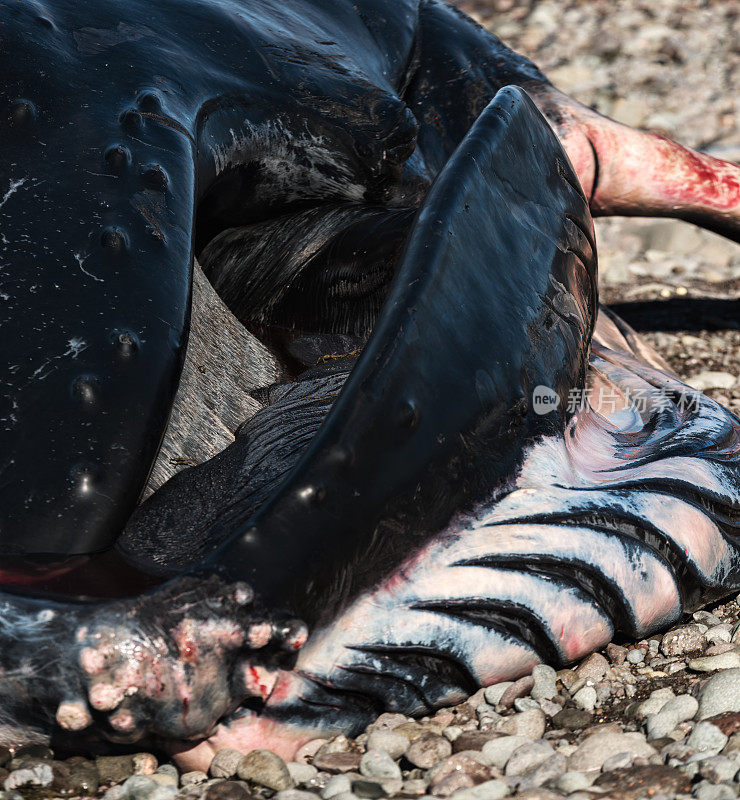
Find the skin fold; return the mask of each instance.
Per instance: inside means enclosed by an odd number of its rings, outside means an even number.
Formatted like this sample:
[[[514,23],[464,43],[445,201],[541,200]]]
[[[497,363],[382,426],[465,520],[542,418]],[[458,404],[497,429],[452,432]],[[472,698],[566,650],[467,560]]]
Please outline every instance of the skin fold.
[[[710,599],[740,588],[735,538],[740,512],[740,431],[736,417],[677,381],[625,324],[599,308],[592,214],[674,216],[740,239],[740,168],[600,116],[560,93],[536,68],[451,6],[437,1],[276,2],[94,2],[95,16],[74,2],[0,2],[0,110],[0,234],[3,405],[0,409],[0,534],[5,592],[0,611],[0,718],[3,741],[158,740],[190,768],[204,768],[218,747],[270,747],[289,758],[306,739],[333,731],[358,732],[383,709],[419,715],[460,700],[483,685],[520,676],[537,663],[569,664],[621,634],[643,637]],[[182,473],[138,505],[172,407],[188,340],[192,267],[195,255],[234,316],[285,356],[283,380],[253,394],[261,407],[223,453]],[[532,397],[542,389],[555,407],[541,414]],[[588,404],[569,402],[589,389]]]

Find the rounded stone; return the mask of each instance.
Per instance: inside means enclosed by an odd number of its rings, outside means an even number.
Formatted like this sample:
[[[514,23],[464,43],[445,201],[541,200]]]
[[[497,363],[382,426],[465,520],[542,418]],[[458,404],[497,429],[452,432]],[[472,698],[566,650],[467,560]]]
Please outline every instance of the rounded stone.
[[[359,771],[363,776],[374,779],[384,779],[401,778],[401,770],[386,751],[379,750],[370,750],[362,756],[359,766]]]
[[[525,736],[515,735],[511,736],[506,736],[493,739],[482,746],[481,753],[485,761],[489,766],[493,766],[503,770],[511,756],[518,748],[530,743],[532,740]]]
[[[410,743],[407,737],[398,733],[391,729],[378,729],[370,732],[366,745],[368,750],[380,750],[386,752],[392,759],[397,760],[403,755],[409,747]]]
[[[204,800],[248,800],[251,796],[246,786],[236,781],[225,780],[220,782],[214,783],[207,788],[204,794]]]
[[[492,706],[497,706],[501,701],[501,699],[508,688],[513,685],[513,681],[504,681],[485,688],[484,694],[486,702]]]
[[[240,762],[245,755],[241,752],[232,748],[223,748],[215,754],[209,766],[208,772],[212,777],[228,779],[237,774],[237,770]]]
[[[315,779],[318,774],[318,770],[315,766],[308,764],[296,762],[287,762],[286,766],[291,777],[296,785],[307,784]]]
[[[546,741],[542,740],[525,744],[515,749],[505,766],[505,773],[507,776],[512,775],[520,775],[538,767],[555,754],[552,745]]]
[[[124,232],[119,227],[109,227],[104,229],[101,235],[101,244],[109,253],[116,254],[121,254],[127,250],[127,238]]]
[[[573,697],[576,706],[588,712],[592,712],[594,711],[597,699],[597,694],[596,689],[592,686],[585,686],[578,691],[577,691]]]
[[[95,376],[87,375],[81,375],[74,380],[72,386],[72,396],[76,399],[83,405],[87,407],[92,407],[97,404],[100,385],[98,380]]]
[[[544,733],[546,725],[546,718],[544,713],[538,708],[536,709],[529,709],[501,720],[497,723],[496,730],[508,735],[520,735],[525,736],[531,739],[538,739],[542,737]]]
[[[268,750],[258,749],[251,752],[244,756],[240,761],[237,768],[237,775],[243,780],[247,780],[277,791],[293,788],[294,783],[284,761],[276,754]]]
[[[138,95],[136,103],[140,110],[149,113],[160,114],[163,109],[163,105],[161,97],[158,92],[150,90],[145,90]]]
[[[350,792],[352,788],[352,784],[349,777],[343,774],[331,776],[321,791],[321,797],[325,800],[346,792]]]
[[[698,701],[690,695],[680,695],[667,701],[659,712],[648,716],[646,726],[648,739],[658,739],[669,735],[679,723],[692,719],[695,715],[699,706]]]
[[[710,677],[699,693],[699,708],[697,714],[697,719],[702,720],[724,712],[740,712],[740,669],[730,669]]]
[[[424,769],[428,769],[438,762],[446,758],[452,754],[452,744],[442,736],[434,733],[428,733],[416,739],[408,748],[405,752],[406,759],[415,766]]]
[[[134,774],[133,765],[133,758],[129,755],[121,756],[101,756],[95,759],[95,763],[100,779],[101,783],[121,783],[129,778]]]
[[[605,761],[613,755],[621,753],[630,753],[634,758],[639,757],[648,758],[656,754],[656,750],[648,744],[643,735],[638,733],[622,733],[614,731],[608,731],[601,733],[594,733],[582,742],[570,757],[568,766],[571,771],[585,771],[600,770]]]
[[[729,738],[717,727],[708,721],[699,721],[692,731],[686,743],[691,748],[699,752],[712,752],[717,753],[724,747]]]
[[[557,685],[556,687],[557,673],[552,667],[542,664],[537,664],[532,671],[532,676],[534,683],[530,694],[533,700],[552,700],[557,694]]]

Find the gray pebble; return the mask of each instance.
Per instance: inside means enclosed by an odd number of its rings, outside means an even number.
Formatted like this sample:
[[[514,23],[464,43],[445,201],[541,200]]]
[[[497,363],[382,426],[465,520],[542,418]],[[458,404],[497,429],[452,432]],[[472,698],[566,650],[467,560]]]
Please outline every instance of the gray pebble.
[[[508,688],[513,685],[513,681],[505,681],[486,687],[484,694],[486,702],[492,706],[497,706],[500,702],[503,695]]]
[[[569,771],[562,774],[555,784],[556,788],[565,794],[570,794],[576,791],[584,790],[591,786],[596,776],[596,772],[588,774],[583,772]]]
[[[634,756],[629,752],[623,752],[619,753],[616,753],[607,758],[602,765],[602,772],[606,772],[631,766],[634,760]]]
[[[494,766],[500,769],[504,769],[513,752],[518,748],[532,742],[529,738],[519,735],[507,736],[491,740],[482,746],[481,753],[484,759],[489,766]]]
[[[702,721],[697,723],[690,735],[687,741],[688,746],[698,752],[712,752],[717,753],[725,746],[728,738],[719,728],[707,721]]]
[[[209,773],[212,777],[228,779],[236,775],[239,763],[245,754],[233,748],[225,748],[218,751],[214,756],[209,767]]]
[[[425,734],[414,741],[408,748],[405,753],[405,758],[415,766],[424,769],[428,769],[438,762],[446,758],[452,754],[452,744],[442,736],[437,734],[430,733]]]
[[[295,762],[287,762],[286,766],[293,781],[296,785],[306,784],[314,780],[318,774],[317,768],[312,765]]]
[[[557,678],[556,672],[552,667],[542,664],[537,664],[532,671],[532,676],[534,680],[534,685],[531,691],[531,697],[535,700],[551,700],[556,696],[557,692],[556,682]]]
[[[720,783],[726,781],[732,781],[738,771],[738,766],[735,761],[722,755],[719,755],[704,759],[698,764],[698,771],[701,776],[714,783]]]
[[[710,677],[706,684],[702,687],[698,697],[699,703],[699,709],[697,713],[697,719],[704,719],[727,711],[740,712],[740,669],[730,669]]]
[[[507,776],[512,775],[519,775],[534,769],[544,762],[554,754],[554,750],[549,742],[541,740],[534,742],[524,744],[515,749],[505,765],[505,773]]]
[[[269,750],[257,749],[243,756],[237,767],[237,775],[243,780],[247,780],[277,791],[293,788],[294,784],[285,762],[277,755]]]
[[[50,764],[42,763],[38,763],[32,766],[24,767],[11,771],[4,781],[4,789],[7,791],[13,790],[23,786],[36,786],[45,787],[51,785],[53,778],[53,772]]]
[[[634,715],[639,719],[644,719],[661,711],[666,704],[675,697],[673,690],[669,687],[665,687],[654,691],[650,694],[649,698],[638,705]]]
[[[390,729],[379,729],[371,732],[368,738],[366,745],[367,750],[382,750],[389,754],[392,759],[397,760],[405,753],[408,748],[410,743],[407,737]]]
[[[182,774],[180,780],[182,786],[185,787],[193,785],[198,785],[207,781],[208,777],[205,772],[195,770],[197,771],[192,771]]]
[[[656,750],[646,742],[645,737],[638,733],[624,733],[613,731],[606,731],[599,733],[594,733],[583,741],[571,756],[569,762],[569,769],[573,771],[583,771],[600,770],[605,761],[612,755],[622,753],[629,753],[636,757],[649,757],[656,754]]]
[[[401,778],[401,770],[389,755],[389,754],[381,750],[371,750],[364,754],[360,762],[359,769],[360,773],[367,778],[376,779],[386,779]],[[449,745],[449,742],[444,741]]]
[[[327,781],[325,786],[321,792],[321,797],[327,800],[345,792],[351,792],[351,780],[346,774],[334,775]]]
[[[639,648],[636,648],[629,651],[626,656],[626,661],[631,664],[635,665],[643,662],[645,658],[645,654],[643,650]]]
[[[658,739],[669,735],[679,723],[692,719],[696,715],[699,705],[697,699],[691,696],[684,694],[671,699],[656,713],[648,716],[646,724],[648,739]]]
[[[451,800],[500,800],[510,794],[510,789],[507,783],[498,779],[494,779],[469,788],[460,789],[451,795]]]
[[[725,784],[713,784],[708,781],[702,781],[693,787],[692,793],[697,800],[735,800],[736,795],[732,787]]]
[[[282,790],[275,795],[275,800],[317,800],[317,795],[311,792],[294,788],[292,789]]]
[[[498,722],[496,726],[497,731],[510,735],[522,735],[534,740],[542,737],[546,726],[546,719],[544,713],[538,708],[533,708],[503,719]]]
[[[702,672],[711,672],[721,670],[740,668],[740,652],[735,649],[716,655],[706,656],[699,658],[690,660],[687,666],[692,670]]]
[[[577,707],[589,712],[593,712],[594,711],[597,699],[597,694],[596,689],[592,686],[585,686],[577,691],[574,696],[573,699]]]

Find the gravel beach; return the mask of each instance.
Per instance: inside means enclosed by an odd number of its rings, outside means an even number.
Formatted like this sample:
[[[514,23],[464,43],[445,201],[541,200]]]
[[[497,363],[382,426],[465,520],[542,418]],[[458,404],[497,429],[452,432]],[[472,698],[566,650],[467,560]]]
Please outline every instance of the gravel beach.
[[[540,800],[606,798],[617,800],[689,798],[723,800],[740,794],[740,604],[731,599],[690,616],[672,631],[639,642],[619,641],[566,670],[539,665],[532,676],[482,689],[463,704],[420,720],[385,713],[354,741],[341,737],[308,743],[292,764],[267,751],[219,751],[207,773],[185,773],[149,753],[98,757],[68,757],[39,746],[0,751],[0,800],[101,797],[107,800],[249,800],[343,800],[391,798],[450,798],[454,800],[495,800],[506,797]],[[470,0],[458,4],[516,49],[532,58],[562,90],[618,120],[662,133],[711,154],[740,162],[740,3],[730,0],[667,0],[579,1]],[[597,221],[602,301],[614,306],[667,360],[679,376],[740,414],[740,246],[689,225],[666,220],[609,219]]]

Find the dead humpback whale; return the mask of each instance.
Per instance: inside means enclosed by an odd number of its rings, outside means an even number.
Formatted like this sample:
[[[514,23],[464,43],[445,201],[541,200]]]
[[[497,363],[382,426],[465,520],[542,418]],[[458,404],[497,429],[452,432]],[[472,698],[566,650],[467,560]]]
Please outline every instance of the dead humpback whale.
[[[740,236],[739,169],[607,120],[559,94],[537,68],[442,2],[261,2],[94,3],[95,14],[64,1],[25,0],[3,7],[0,152],[11,183],[0,201],[3,278],[2,540],[3,574],[0,709],[5,737],[103,736],[118,742],[162,736],[191,764],[202,764],[213,746],[271,746],[286,755],[319,730],[358,730],[380,709],[422,714],[487,684],[524,673],[540,660],[565,664],[606,643],[616,631],[637,636],[670,624],[686,609],[740,586],[736,540],[740,506],[740,424],[727,410],[686,390],[618,319],[598,310],[592,213],[676,215],[735,238]],[[174,460],[198,460],[211,458],[164,484]],[[191,264],[200,255],[215,296]]]

